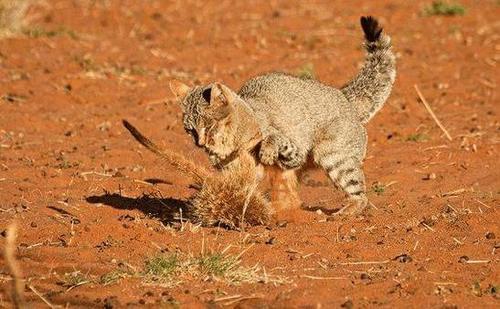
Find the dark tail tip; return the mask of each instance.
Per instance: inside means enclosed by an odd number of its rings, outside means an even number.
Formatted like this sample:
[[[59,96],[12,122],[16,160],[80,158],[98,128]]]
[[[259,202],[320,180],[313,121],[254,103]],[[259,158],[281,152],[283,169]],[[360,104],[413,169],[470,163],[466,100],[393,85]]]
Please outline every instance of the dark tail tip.
[[[133,127],[127,120],[123,119],[122,122],[123,125],[129,130],[133,128]]]
[[[379,39],[383,29],[380,27],[378,22],[374,17],[370,16],[362,16],[360,20],[361,25],[365,35],[365,37],[368,42],[375,42]]]
[[[127,130],[142,144],[144,145],[144,144],[143,140],[146,139],[132,124],[127,121],[128,120],[123,119],[122,122],[122,123]]]

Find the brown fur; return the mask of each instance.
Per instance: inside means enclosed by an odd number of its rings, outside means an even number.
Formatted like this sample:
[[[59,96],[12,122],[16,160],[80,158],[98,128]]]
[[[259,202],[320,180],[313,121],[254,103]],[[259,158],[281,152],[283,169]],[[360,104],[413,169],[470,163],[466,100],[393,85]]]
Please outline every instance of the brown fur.
[[[283,170],[276,166],[266,166],[265,171],[270,183],[270,195],[271,205],[274,210],[278,211],[300,207],[302,203],[297,191],[298,181],[294,170]]]
[[[254,160],[248,153],[239,155],[238,160],[232,163],[230,167],[219,172],[210,172],[180,155],[168,150],[161,149],[155,144],[143,135],[133,126],[124,119],[123,124],[136,140],[149,150],[168,162],[182,173],[193,180],[198,190],[189,200],[188,207],[188,216],[206,226],[214,226],[221,225],[233,229],[241,227],[243,223],[251,225],[260,225],[268,223],[271,217],[271,209],[268,201],[261,192],[258,186],[260,179]]]

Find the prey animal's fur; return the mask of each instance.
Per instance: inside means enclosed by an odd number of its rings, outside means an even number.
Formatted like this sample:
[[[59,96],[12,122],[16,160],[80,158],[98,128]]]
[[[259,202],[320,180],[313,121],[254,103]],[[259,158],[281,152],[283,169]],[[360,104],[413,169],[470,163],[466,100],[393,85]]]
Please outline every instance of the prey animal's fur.
[[[227,169],[211,172],[179,154],[166,149],[162,149],[146,137],[127,121],[123,119],[123,124],[136,140],[146,148],[170,164],[183,174],[193,180],[196,190],[195,194],[188,200],[188,216],[206,226],[223,226],[234,229],[240,228],[243,224],[254,225],[267,224],[270,220],[272,213],[269,203],[258,187],[260,180],[253,157],[242,155],[236,164]]]

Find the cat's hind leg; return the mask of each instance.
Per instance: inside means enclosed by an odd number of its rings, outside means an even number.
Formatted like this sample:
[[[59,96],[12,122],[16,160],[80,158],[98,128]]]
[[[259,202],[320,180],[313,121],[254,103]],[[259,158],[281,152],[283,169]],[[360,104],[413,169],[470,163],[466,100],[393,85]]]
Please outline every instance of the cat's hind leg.
[[[343,190],[347,195],[349,199],[349,203],[341,208],[337,214],[359,214],[365,209],[368,203],[366,193],[365,178],[361,162],[363,156],[365,151],[363,139],[355,141],[354,143],[347,143],[342,139],[336,139],[334,137],[323,140],[315,146],[313,153],[315,161],[323,168],[335,185]]]

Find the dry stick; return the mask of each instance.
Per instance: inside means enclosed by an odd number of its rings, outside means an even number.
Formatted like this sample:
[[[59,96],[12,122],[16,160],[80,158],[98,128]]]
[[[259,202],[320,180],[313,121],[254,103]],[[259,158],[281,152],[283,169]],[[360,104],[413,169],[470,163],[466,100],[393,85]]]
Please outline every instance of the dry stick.
[[[222,305],[226,306],[230,306],[238,302],[245,300],[259,298],[263,298],[263,296],[257,295],[251,295],[249,296],[241,297],[237,299],[227,302]]]
[[[51,308],[58,308],[52,304],[37,290],[31,285],[28,286],[41,300]]]
[[[452,141],[452,137],[451,136],[446,129],[439,120],[436,116],[432,110],[430,106],[420,91],[418,86],[415,83],[414,87],[417,93],[417,94],[429,113],[433,119],[439,127],[445,134],[448,139],[448,140]]]
[[[237,295],[226,296],[213,299],[213,302],[219,302],[233,299],[237,298],[241,298],[243,296],[239,294],[235,294]]]
[[[7,236],[4,255],[6,263],[13,278],[12,283],[12,298],[15,308],[26,308],[26,304],[23,293],[25,285],[22,276],[20,268],[15,257],[15,253],[16,247],[15,243],[17,234],[17,226],[16,222],[12,222],[9,226],[7,230]]]
[[[349,278],[343,277],[324,277],[308,275],[303,275],[300,277],[302,277],[315,280],[344,280]]]
[[[435,285],[456,285],[454,286],[458,285],[457,283],[453,282],[434,282]]]
[[[368,261],[350,262],[344,262],[338,263],[341,265],[362,265],[379,264],[385,264],[390,262],[390,260],[384,260],[382,261]]]
[[[469,260],[464,262],[467,264],[475,264],[490,263],[490,260]]]
[[[477,199],[475,199],[475,201],[488,208],[492,208],[491,207]]]

